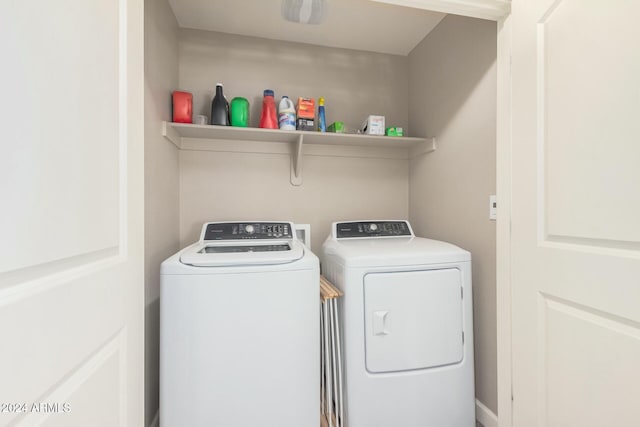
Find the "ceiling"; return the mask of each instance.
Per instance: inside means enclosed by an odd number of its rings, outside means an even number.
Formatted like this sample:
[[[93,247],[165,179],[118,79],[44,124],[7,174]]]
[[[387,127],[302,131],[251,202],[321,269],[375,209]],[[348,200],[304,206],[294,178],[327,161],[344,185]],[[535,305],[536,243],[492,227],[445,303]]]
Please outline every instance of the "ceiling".
[[[325,46],[360,50],[400,55],[406,55],[438,24],[445,14],[436,12],[386,4],[368,0],[327,0],[328,9],[325,21],[319,25],[305,25],[288,22],[281,17],[281,0],[169,0],[180,27],[213,31]]]

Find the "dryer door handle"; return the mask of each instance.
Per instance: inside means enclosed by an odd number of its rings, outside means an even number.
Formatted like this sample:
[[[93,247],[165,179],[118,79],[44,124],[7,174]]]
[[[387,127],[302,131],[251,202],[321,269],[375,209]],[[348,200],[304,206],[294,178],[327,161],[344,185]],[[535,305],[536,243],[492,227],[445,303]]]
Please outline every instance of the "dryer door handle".
[[[388,323],[389,311],[373,311],[373,320],[372,324],[373,328],[373,335],[375,336],[388,335],[390,332],[388,327]]]

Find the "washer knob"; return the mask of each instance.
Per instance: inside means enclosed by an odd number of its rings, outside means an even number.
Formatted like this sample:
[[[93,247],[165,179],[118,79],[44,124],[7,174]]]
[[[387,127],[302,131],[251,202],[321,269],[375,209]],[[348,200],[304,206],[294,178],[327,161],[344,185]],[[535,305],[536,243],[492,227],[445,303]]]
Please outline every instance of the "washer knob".
[[[370,227],[370,231],[377,231],[378,229],[378,228],[377,224],[373,223],[371,225],[370,223],[369,229]]]
[[[249,224],[245,226],[245,231],[249,234],[253,234],[255,230],[254,226]]]

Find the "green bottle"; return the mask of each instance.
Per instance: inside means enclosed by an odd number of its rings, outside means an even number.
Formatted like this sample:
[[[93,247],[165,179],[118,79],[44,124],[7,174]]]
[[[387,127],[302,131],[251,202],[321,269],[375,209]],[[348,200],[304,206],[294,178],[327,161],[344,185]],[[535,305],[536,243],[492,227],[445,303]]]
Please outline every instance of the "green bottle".
[[[249,120],[249,103],[247,99],[242,97],[236,97],[232,99],[230,107],[231,125],[238,127],[247,127]]]

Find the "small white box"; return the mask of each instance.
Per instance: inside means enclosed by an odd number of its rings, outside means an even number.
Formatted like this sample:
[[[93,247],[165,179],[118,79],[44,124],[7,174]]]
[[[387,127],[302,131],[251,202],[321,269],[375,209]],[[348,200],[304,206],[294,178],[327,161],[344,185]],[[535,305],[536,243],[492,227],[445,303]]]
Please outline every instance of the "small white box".
[[[369,115],[362,125],[360,129],[362,133],[372,135],[385,135],[385,117],[381,116]]]

